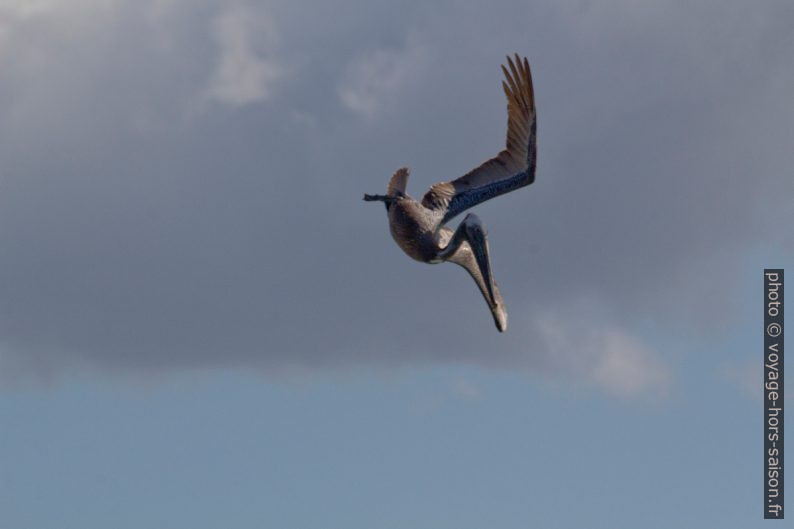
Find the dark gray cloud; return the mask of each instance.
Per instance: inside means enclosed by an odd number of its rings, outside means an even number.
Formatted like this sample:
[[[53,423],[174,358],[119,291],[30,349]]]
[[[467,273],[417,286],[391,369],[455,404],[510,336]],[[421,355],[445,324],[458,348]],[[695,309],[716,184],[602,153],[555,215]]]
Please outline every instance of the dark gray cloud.
[[[791,259],[791,233],[773,233],[773,223],[792,223],[790,169],[794,164],[791,96],[794,11],[789,2],[635,2],[468,5],[444,2],[406,8],[355,1],[287,3],[88,0],[77,4],[53,0],[32,13],[9,1],[0,30],[0,158],[0,359],[7,374],[85,366],[127,370],[223,366],[275,369],[436,362],[463,362],[578,374],[618,393],[634,393],[638,383],[659,388],[669,379],[663,352],[643,342],[643,333],[710,335],[732,320],[735,277],[755,250],[778,246]],[[362,192],[381,192],[395,167],[410,165],[409,192],[420,196],[429,185],[461,174],[501,148],[505,121],[498,66],[506,52],[525,52],[532,64],[538,98],[540,159],[536,185],[477,208],[490,232],[494,264],[510,313],[510,332],[498,336],[476,288],[461,270],[445,265],[431,267],[412,262],[391,242],[382,208],[360,202]]]

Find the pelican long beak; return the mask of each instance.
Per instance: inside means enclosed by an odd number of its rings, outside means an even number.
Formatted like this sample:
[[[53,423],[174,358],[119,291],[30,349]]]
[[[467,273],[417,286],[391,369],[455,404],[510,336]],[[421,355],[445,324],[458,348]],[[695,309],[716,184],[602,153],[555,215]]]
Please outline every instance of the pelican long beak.
[[[487,294],[488,302],[491,307],[497,305],[497,301],[495,291],[489,256],[489,251],[486,233],[484,228],[477,217],[474,215],[468,215],[465,221],[467,237],[478,267],[484,281]]]
[[[487,242],[484,237],[482,237],[475,241],[469,241],[479,269],[485,283],[489,299],[489,303],[493,305],[496,303],[493,286],[493,280],[487,247]]]
[[[449,256],[449,261],[463,267],[468,272],[475,282],[488,305],[493,317],[496,327],[500,332],[504,332],[507,328],[507,312],[498,286],[490,274],[490,265],[484,268],[479,265],[476,253],[473,249],[474,245],[469,242],[472,252],[466,251],[456,252]]]
[[[498,286],[493,277],[487,250],[487,243],[484,239],[480,241],[469,241],[474,259],[468,262],[460,262],[469,272],[475,280],[483,295],[488,305],[494,319],[495,325],[500,332],[506,332],[508,319],[506,308]]]
[[[507,312],[499,290],[494,282],[493,288],[496,295],[496,303],[490,307],[497,329],[501,332],[506,332],[508,321]]]
[[[482,245],[473,245],[473,250],[477,264],[484,282],[486,298],[497,328],[501,332],[505,332],[507,325],[507,314],[502,296],[493,278],[489,260],[487,250],[483,251]]]

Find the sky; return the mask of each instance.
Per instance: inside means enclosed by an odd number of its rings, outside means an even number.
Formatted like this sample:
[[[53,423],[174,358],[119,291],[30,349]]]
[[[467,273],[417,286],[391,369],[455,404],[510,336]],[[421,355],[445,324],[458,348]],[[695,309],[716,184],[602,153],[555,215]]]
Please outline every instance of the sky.
[[[398,528],[757,527],[761,522],[761,289],[763,268],[790,268],[794,261],[793,105],[794,5],[787,1],[561,1],[427,2],[176,0],[0,0],[0,528],[157,527]],[[488,230],[493,268],[510,316],[509,332],[499,335],[473,281],[458,267],[415,263],[390,238],[382,205],[361,202],[362,193],[382,193],[395,168],[409,166],[408,193],[419,198],[432,183],[459,177],[503,147],[506,120],[499,65],[514,51],[529,57],[538,111],[538,168],[534,185],[475,208]]]

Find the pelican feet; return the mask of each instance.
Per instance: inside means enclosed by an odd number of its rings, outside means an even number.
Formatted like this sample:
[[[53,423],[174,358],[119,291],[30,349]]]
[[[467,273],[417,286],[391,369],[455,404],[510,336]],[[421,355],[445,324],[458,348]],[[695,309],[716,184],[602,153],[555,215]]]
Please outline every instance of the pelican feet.
[[[396,197],[388,195],[376,195],[364,194],[363,201],[380,201],[390,203],[396,199]]]

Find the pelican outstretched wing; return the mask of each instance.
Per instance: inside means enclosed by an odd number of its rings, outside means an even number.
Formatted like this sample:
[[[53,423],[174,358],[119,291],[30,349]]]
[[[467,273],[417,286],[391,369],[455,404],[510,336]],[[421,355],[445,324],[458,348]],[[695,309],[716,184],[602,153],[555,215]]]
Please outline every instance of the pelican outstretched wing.
[[[530,69],[527,59],[522,60],[516,53],[515,62],[507,56],[508,68],[501,66],[506,79],[502,84],[507,98],[508,121],[506,147],[499,154],[468,173],[453,181],[439,183],[432,186],[422,199],[422,204],[428,208],[445,211],[442,223],[446,222],[465,210],[489,199],[531,184],[534,180],[536,164],[536,117],[533,88]]]

